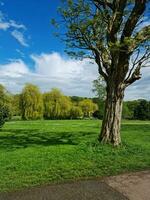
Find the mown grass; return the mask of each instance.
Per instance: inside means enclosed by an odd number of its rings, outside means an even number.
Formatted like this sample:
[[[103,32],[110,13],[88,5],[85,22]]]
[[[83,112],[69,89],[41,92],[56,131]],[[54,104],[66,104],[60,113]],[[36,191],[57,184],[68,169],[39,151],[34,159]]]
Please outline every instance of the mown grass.
[[[132,121],[124,121],[122,125],[122,135],[123,145],[117,149],[112,147],[109,145],[99,145],[96,140],[99,131],[100,123],[96,120],[80,120],[64,121],[58,120],[60,121],[24,121],[8,122],[0,132],[0,191],[6,191],[15,190],[27,187],[51,183],[59,182],[72,179],[77,179],[89,177],[99,177],[109,175],[113,175],[129,171],[141,170],[150,168],[150,122]]]

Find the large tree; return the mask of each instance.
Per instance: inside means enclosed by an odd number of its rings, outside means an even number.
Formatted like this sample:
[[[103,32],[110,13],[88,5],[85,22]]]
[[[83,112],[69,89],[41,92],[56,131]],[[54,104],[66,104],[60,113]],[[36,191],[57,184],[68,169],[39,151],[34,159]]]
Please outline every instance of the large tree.
[[[39,89],[36,85],[30,84],[26,84],[26,86],[24,87],[22,92],[20,96],[20,107],[21,111],[22,119],[26,120],[30,120],[41,119],[43,116],[43,102],[42,95]]]
[[[85,58],[90,58],[94,60],[98,66],[99,73],[104,79],[106,83],[106,88],[107,94],[105,108],[105,112],[103,120],[102,127],[99,137],[99,141],[103,143],[111,143],[116,146],[121,143],[120,130],[122,107],[125,89],[130,85],[141,78],[141,69],[145,64],[150,55],[150,47],[149,43],[150,35],[150,25],[147,25],[148,18],[147,11],[148,13],[149,2],[145,0],[65,0],[63,5],[60,9],[62,20],[65,24],[65,33],[63,38],[67,45],[67,50],[70,55]]]
[[[64,119],[69,118],[70,114],[71,106],[72,106],[71,99],[68,97],[63,95],[63,94],[59,89],[53,88],[51,92],[44,93],[43,97],[44,107],[44,118],[49,119]]]

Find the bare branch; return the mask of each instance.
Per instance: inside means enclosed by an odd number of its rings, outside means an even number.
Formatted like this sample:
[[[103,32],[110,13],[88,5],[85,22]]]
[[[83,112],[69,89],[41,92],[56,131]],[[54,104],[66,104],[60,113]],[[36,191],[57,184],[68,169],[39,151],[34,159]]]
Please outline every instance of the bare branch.
[[[125,78],[125,82],[129,79],[136,65],[136,62],[139,57],[140,51],[138,48],[137,53],[137,54],[133,62],[132,66],[126,79]]]
[[[129,73],[128,77],[124,82],[127,88],[127,86],[128,86],[137,80],[139,80],[141,77],[141,72],[140,74],[141,69],[146,61],[149,61],[150,57],[150,46],[148,46],[145,52],[137,62],[137,58],[136,58],[132,68],[131,69]],[[134,68],[135,68],[134,72],[132,72]],[[139,58],[139,55],[138,56]]]

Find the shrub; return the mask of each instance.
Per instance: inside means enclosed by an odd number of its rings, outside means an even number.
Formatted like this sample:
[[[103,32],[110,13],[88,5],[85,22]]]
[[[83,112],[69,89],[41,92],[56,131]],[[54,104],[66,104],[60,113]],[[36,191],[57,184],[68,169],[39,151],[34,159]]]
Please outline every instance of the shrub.
[[[4,125],[5,121],[10,118],[10,113],[7,107],[5,106],[1,107],[0,108],[0,128]]]

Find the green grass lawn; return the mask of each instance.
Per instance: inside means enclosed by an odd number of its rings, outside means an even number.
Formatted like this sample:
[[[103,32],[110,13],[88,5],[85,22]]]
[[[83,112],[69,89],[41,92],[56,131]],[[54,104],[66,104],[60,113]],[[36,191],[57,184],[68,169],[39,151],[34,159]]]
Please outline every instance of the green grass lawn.
[[[150,168],[150,122],[132,121],[124,121],[122,125],[122,139],[123,143],[122,147],[114,148],[109,145],[99,145],[96,141],[97,135],[98,137],[100,123],[96,120],[76,120],[69,121],[59,120],[57,121],[20,121],[14,122],[14,121],[6,123],[2,130],[0,132],[0,191],[8,191],[39,185],[58,182],[73,179],[78,179],[86,177],[99,177],[109,175],[113,175],[130,171],[142,170]]]

